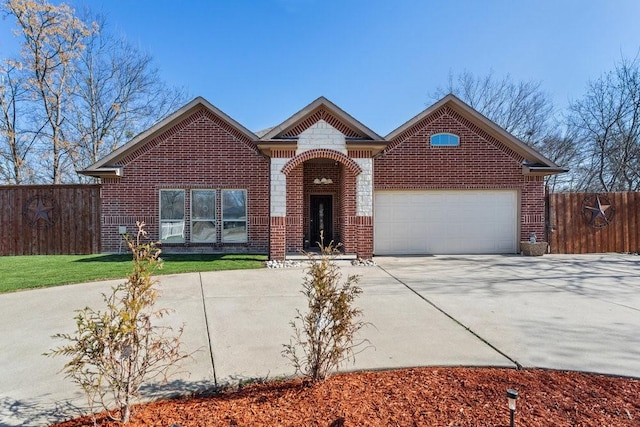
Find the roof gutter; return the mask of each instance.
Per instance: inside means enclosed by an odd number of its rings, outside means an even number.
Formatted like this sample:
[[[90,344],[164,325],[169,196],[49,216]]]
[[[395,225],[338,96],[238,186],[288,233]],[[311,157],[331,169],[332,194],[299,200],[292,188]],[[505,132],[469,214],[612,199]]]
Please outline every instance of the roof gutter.
[[[522,169],[523,175],[532,176],[546,176],[559,174],[568,172],[570,170],[565,168],[557,167],[545,166],[541,166],[523,165]]]
[[[88,176],[99,178],[119,178],[123,176],[123,166],[105,166],[95,169],[88,169],[77,171],[77,173]]]

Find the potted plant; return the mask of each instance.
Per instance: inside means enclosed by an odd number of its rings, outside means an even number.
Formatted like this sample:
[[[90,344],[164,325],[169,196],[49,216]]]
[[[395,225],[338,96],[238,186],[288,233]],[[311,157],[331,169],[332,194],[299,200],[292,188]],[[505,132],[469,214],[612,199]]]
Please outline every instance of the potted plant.
[[[528,241],[520,241],[520,247],[521,253],[526,256],[541,256],[547,252],[548,246],[548,242],[537,241],[535,233],[531,233]]]

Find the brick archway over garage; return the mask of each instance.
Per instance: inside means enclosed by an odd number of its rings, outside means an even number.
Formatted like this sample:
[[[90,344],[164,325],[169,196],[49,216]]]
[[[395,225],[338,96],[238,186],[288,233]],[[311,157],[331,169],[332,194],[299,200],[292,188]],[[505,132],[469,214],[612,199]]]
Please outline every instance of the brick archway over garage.
[[[325,158],[342,163],[346,168],[356,176],[362,172],[361,168],[355,161],[344,154],[334,150],[326,149],[315,149],[306,151],[295,156],[284,165],[281,171],[284,175],[289,175],[289,173],[299,165],[309,160],[320,158]]]

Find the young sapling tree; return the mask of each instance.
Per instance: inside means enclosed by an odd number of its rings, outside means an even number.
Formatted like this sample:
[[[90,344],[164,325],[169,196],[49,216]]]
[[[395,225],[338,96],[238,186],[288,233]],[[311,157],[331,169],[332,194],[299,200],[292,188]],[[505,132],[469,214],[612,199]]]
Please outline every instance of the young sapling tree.
[[[334,261],[339,249],[332,242],[325,246],[320,242],[321,253],[319,257],[308,253],[310,261],[303,284],[302,292],[308,303],[308,312],[304,313],[298,310],[294,319],[290,324],[294,332],[289,344],[285,344],[282,353],[292,364],[297,372],[314,382],[322,381],[343,363],[355,360],[356,348],[368,342],[364,339],[356,342],[356,333],[367,324],[362,321],[362,311],[353,304],[363,290],[358,286],[359,276],[351,275],[344,282],[340,283],[342,277],[339,266]]]
[[[155,325],[153,321],[169,313],[168,309],[156,309],[155,304],[158,297],[157,280],[153,278],[153,273],[162,266],[159,249],[153,242],[143,243],[142,239],[147,235],[144,222],[139,223],[136,237],[124,236],[133,257],[132,270],[126,282],[114,287],[109,295],[103,294],[106,309],[98,310],[88,307],[76,312],[76,331],[72,333],[61,333],[54,336],[68,343],[52,350],[46,356],[66,356],[72,358],[64,366],[63,370],[68,378],[80,386],[85,394],[91,411],[98,406],[106,410],[110,417],[122,423],[127,423],[131,415],[131,406],[139,396],[142,384],[159,379],[166,380],[169,374],[173,373],[179,362],[190,356],[181,350],[182,327],[175,333],[172,327]]]

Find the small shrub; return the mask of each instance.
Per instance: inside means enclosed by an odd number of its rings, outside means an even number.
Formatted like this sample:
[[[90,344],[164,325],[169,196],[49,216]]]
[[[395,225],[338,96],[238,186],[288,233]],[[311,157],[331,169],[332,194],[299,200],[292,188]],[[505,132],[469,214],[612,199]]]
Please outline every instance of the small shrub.
[[[102,311],[87,307],[75,312],[76,330],[74,334],[58,334],[53,337],[66,340],[68,344],[51,350],[46,356],[67,356],[72,358],[63,369],[67,377],[80,386],[84,392],[92,412],[96,406],[100,406],[115,420],[128,423],[131,413],[131,406],[139,395],[140,388],[146,382],[160,378],[165,380],[179,361],[189,356],[181,351],[182,328],[175,334],[172,328],[153,325],[152,320],[168,314],[168,309],[153,310],[158,296],[157,282],[151,275],[162,266],[160,251],[153,242],[142,244],[141,239],[146,236],[143,223],[137,223],[138,231],[135,239],[128,235],[124,237],[133,256],[133,266],[127,282],[114,287],[110,295],[102,295],[107,308]],[[117,410],[109,412],[114,406]]]
[[[360,276],[350,275],[344,283],[340,284],[341,277],[340,268],[334,261],[338,248],[331,243],[326,246],[319,244],[321,251],[320,257],[308,253],[310,265],[307,269],[302,292],[307,299],[309,311],[304,315],[297,309],[297,315],[290,324],[295,332],[289,344],[285,344],[282,353],[285,358],[289,359],[296,371],[314,382],[324,380],[332,371],[337,369],[341,364],[355,359],[355,349],[368,341],[364,340],[355,343],[355,335],[366,323],[360,320],[363,311],[353,306],[355,300],[362,291],[357,285]]]

